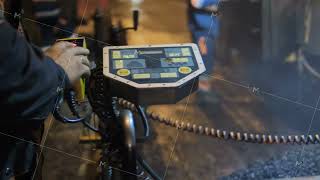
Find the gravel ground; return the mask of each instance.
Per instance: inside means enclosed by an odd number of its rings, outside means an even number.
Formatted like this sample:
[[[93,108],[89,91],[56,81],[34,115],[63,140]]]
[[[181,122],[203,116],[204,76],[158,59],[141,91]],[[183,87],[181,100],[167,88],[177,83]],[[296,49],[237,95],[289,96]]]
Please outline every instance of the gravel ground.
[[[245,169],[236,172],[229,176],[221,178],[221,180],[244,180],[242,179],[251,180],[269,179],[276,178],[286,178],[299,177],[312,176],[316,176],[320,174],[320,151],[317,147],[313,146],[313,147],[302,150],[298,150],[292,151],[286,153],[282,156],[277,156],[267,161],[263,162],[257,162]]]

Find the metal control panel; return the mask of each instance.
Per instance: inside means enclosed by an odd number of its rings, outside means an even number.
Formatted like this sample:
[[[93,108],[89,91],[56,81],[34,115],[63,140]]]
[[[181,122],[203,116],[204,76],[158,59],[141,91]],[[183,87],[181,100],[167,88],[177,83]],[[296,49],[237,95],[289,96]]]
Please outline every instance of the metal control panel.
[[[159,45],[137,46],[113,46],[105,47],[104,50],[103,72],[111,87],[117,87],[117,90],[113,90],[115,95],[142,104],[151,104],[174,103],[187,95],[191,90],[191,86],[186,94],[181,88],[181,87],[190,85],[191,80],[195,79],[197,81],[198,76],[205,71],[205,69],[198,47],[194,44],[189,43],[187,44],[169,44]],[[151,96],[161,96],[163,95],[170,95],[161,100]],[[151,91],[152,92],[157,93],[150,96]],[[194,87],[197,87],[197,83]]]

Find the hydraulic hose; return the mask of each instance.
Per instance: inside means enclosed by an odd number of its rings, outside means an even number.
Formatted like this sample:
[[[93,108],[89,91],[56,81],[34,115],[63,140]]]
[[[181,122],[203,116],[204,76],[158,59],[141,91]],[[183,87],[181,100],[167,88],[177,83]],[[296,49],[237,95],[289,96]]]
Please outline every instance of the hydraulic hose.
[[[139,105],[136,105],[137,109],[138,112],[141,118],[143,124],[144,130],[144,136],[142,137],[137,138],[137,142],[143,142],[149,139],[150,135],[150,130],[148,118],[145,113],[143,108]]]

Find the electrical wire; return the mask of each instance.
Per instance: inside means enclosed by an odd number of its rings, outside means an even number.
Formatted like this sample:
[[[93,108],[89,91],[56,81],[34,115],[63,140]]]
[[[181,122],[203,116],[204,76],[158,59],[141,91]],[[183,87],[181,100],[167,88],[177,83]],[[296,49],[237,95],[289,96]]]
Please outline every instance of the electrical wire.
[[[312,67],[305,57],[301,59],[302,63],[307,70],[314,76],[319,79],[320,79],[320,74],[316,69]]]
[[[85,120],[82,122],[84,126],[97,133],[100,133],[99,129],[91,125],[88,121]]]
[[[53,114],[55,118],[56,119],[64,123],[78,123],[84,121],[90,113],[82,117],[77,117],[73,118],[67,117],[61,114],[63,113],[60,112],[60,108],[59,106],[57,107],[56,108]]]
[[[158,175],[157,174],[148,164],[145,160],[144,161],[139,153],[136,153],[136,157],[138,162],[154,180],[161,180],[162,178]]]

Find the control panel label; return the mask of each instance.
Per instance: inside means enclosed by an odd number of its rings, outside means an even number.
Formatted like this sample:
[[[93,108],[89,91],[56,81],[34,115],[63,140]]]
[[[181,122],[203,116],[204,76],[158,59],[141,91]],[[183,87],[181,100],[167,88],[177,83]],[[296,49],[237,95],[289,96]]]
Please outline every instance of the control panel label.
[[[117,59],[121,58],[121,52],[119,51],[113,51],[112,54],[112,58]]]
[[[133,74],[133,79],[150,79],[151,77],[152,76],[148,73],[143,73],[145,74]]]
[[[122,76],[129,76],[130,74],[130,70],[126,69],[121,69],[117,71],[117,75]]]
[[[181,67],[177,70],[181,73],[184,74],[188,74],[192,72],[192,69],[189,67]]]
[[[123,60],[115,60],[114,62],[115,66],[114,64],[115,68],[116,69],[120,69],[124,68]]]
[[[176,72],[172,72],[174,73],[160,73],[160,77],[163,78],[177,78],[178,76]]]

